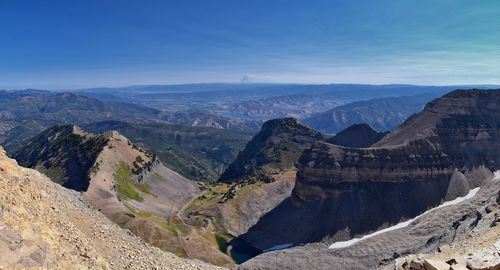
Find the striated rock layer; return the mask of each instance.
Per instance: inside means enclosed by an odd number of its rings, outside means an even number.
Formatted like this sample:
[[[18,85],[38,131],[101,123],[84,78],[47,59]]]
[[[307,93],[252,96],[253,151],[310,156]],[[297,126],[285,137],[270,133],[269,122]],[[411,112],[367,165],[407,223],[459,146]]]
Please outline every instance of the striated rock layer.
[[[317,141],[300,156],[296,184],[291,197],[265,216],[241,238],[260,250],[266,250],[274,246],[288,244],[296,245],[329,239],[333,241],[350,239],[415,216],[443,202],[464,195],[472,188],[478,187],[493,171],[500,168],[500,90],[456,90],[429,103],[422,112],[410,118],[397,130],[387,135],[370,148],[350,148]]]

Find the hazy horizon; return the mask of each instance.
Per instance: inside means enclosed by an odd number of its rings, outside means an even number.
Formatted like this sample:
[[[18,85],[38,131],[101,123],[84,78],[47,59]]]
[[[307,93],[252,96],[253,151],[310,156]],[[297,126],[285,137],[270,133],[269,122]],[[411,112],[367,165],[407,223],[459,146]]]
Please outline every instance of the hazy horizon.
[[[194,85],[192,86],[211,85],[302,85],[307,86],[316,85],[320,86],[331,85],[359,85],[382,86],[395,86],[399,85],[404,86],[431,87],[457,87],[457,89],[461,87],[468,88],[484,88],[489,89],[496,88],[500,88],[500,84],[471,84],[457,85],[453,84],[433,85],[395,83],[381,84],[359,83],[291,83],[269,82],[201,82],[197,83],[185,83],[163,84],[142,84],[120,85],[85,87],[62,88],[24,87],[0,87],[0,90],[14,91],[27,90],[35,90],[59,92],[70,91],[80,91],[100,89],[119,89],[136,88],[157,87],[166,86],[164,87]]]

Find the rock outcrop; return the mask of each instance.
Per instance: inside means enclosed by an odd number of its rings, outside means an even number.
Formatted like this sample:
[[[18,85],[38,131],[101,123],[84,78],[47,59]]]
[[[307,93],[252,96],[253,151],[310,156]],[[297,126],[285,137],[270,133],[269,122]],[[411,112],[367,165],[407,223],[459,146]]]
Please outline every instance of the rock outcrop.
[[[500,165],[500,90],[456,90],[429,103],[422,112],[410,118],[399,128],[369,148],[350,148],[317,141],[300,156],[296,184],[290,199],[285,201],[265,216],[241,238],[261,251],[284,244],[297,245],[324,240],[332,242],[350,239],[415,216],[443,202],[457,197],[472,188],[478,187]]]

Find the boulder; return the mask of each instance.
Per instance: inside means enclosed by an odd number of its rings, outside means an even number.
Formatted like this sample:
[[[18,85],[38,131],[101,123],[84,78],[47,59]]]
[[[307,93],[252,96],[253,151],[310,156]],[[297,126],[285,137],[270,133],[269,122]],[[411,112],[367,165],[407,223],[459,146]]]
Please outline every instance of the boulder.
[[[425,259],[424,262],[424,269],[427,270],[448,270],[450,269],[450,265],[442,261],[437,260]]]
[[[469,258],[467,262],[467,267],[472,270],[500,270],[500,256],[498,256],[498,253],[488,252],[483,252],[481,253],[476,253],[474,254],[470,257]]]
[[[465,265],[461,264],[454,264],[456,265],[452,265],[450,268],[450,270],[469,270]]]

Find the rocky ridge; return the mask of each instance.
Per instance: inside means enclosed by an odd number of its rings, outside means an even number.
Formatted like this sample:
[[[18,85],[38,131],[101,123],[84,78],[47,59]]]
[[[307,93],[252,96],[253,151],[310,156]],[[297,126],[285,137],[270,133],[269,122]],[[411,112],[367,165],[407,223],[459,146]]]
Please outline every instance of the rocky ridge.
[[[95,133],[88,133],[75,126],[56,126],[38,136],[22,150],[23,155],[15,155],[22,163],[28,159],[35,162],[30,163],[35,168],[42,171],[50,170],[54,167],[75,177],[81,174],[82,178],[73,177],[71,181],[88,183],[88,189],[81,190],[84,198],[93,206],[122,227],[128,229],[147,242],[164,250],[172,252],[179,256],[196,258],[222,265],[232,264],[230,258],[218,250],[215,237],[204,231],[187,230],[177,213],[194,198],[199,191],[197,184],[174,172],[155,159],[155,155],[151,154],[130,142],[127,138],[117,132]],[[83,161],[92,165],[84,170],[68,160]],[[102,138],[102,145],[92,144],[98,138]],[[81,159],[73,158],[73,153],[80,153]],[[47,169],[39,164],[48,164]],[[76,169],[79,173],[74,173]]]
[[[85,199],[79,193],[69,190],[54,183],[37,171],[20,167],[15,161],[7,157],[3,148],[0,152],[0,206],[0,268],[5,269],[34,268],[57,269],[193,269],[214,269],[218,268],[198,261],[182,259],[153,247],[114,224],[98,211],[87,204]]]
[[[68,125],[55,126],[44,131],[30,140],[27,144],[17,151],[12,154],[13,158],[17,160],[21,166],[34,168],[50,177],[53,181],[73,190],[82,191],[86,191],[90,182],[90,175],[91,169],[94,165],[99,154],[109,142],[112,133],[104,134],[94,134],[88,133],[76,126]]]

